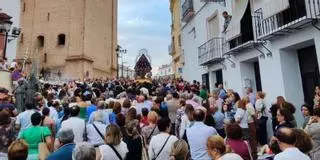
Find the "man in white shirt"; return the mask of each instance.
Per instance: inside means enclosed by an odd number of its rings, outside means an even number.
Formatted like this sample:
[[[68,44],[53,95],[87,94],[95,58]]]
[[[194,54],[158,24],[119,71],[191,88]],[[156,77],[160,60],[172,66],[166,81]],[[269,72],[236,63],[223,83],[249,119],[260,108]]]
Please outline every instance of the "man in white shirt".
[[[86,124],[84,120],[79,118],[78,116],[80,111],[80,107],[76,105],[70,108],[70,118],[62,122],[61,126],[61,130],[66,129],[72,129],[74,133],[75,137],[74,136],[74,141],[75,143],[79,143],[84,141],[83,137],[85,129],[85,126]]]
[[[212,127],[210,127],[204,124],[204,119],[205,121],[206,113],[202,110],[203,107],[199,107],[193,112],[193,117],[195,121],[192,127],[188,128],[187,128],[186,132],[187,138],[190,148],[191,158],[195,160],[211,160],[211,159],[207,152],[207,146],[206,146],[208,138],[213,135],[218,135],[216,129]]]
[[[172,146],[178,139],[177,137],[169,134],[170,130],[170,124],[171,122],[169,118],[161,118],[158,122],[157,126],[160,132],[159,134],[152,137],[149,146],[148,151],[149,157],[150,159],[161,160],[168,160],[170,157],[171,150]]]
[[[190,127],[191,127],[191,123],[189,119],[189,117],[191,117],[193,115],[194,109],[192,105],[188,104],[187,104],[185,108],[185,114],[182,115],[181,120],[179,133],[179,137],[182,139],[185,134],[186,129]]]
[[[28,102],[25,106],[26,110],[25,111],[20,113],[21,114],[18,114],[15,124],[16,126],[16,130],[20,131],[19,132],[19,135],[26,129],[31,127],[32,126],[31,119],[31,115],[36,112],[32,109],[34,108],[33,104],[29,103]]]
[[[280,148],[282,152],[276,155],[274,159],[275,160],[310,160],[310,159],[306,154],[302,153],[299,149],[295,147],[296,139],[297,141],[296,136],[291,128],[281,128],[276,134],[275,136]]]

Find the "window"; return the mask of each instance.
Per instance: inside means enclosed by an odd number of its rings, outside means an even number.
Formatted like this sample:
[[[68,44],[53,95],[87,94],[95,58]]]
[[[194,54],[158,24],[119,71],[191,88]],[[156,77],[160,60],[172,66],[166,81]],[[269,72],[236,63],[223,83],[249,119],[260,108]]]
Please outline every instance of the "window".
[[[20,43],[23,43],[24,41],[24,35],[25,34],[21,33],[20,38]]]
[[[175,50],[175,37],[172,37],[172,50]]]
[[[47,13],[47,21],[50,21],[50,13]]]
[[[65,45],[65,34],[59,34],[58,37],[58,45]]]
[[[189,31],[189,35],[193,37],[195,40],[196,38],[196,32],[195,27],[193,28]]]
[[[26,3],[24,1],[22,11],[25,12],[26,8]]]
[[[181,35],[179,35],[178,40],[179,46],[181,46]]]
[[[212,17],[212,18],[207,21],[207,26],[209,39],[216,37],[218,37],[220,33],[219,28],[220,24],[219,23],[219,19],[217,15],[216,13],[216,15]]]
[[[44,36],[40,35],[42,36],[38,36],[37,41],[38,39],[38,47],[41,47],[39,48],[44,47]]]
[[[47,61],[47,53],[44,53],[44,63],[48,62]]]

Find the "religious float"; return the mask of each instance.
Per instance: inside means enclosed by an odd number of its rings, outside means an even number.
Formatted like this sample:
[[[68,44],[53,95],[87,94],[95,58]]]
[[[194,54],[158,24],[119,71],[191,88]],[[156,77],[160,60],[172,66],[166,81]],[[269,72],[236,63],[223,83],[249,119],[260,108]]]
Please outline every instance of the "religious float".
[[[152,79],[151,78],[152,75],[151,70],[152,70],[151,63],[151,59],[149,55],[148,54],[148,50],[146,49],[141,49],[136,59],[136,63],[134,68],[135,72],[135,81],[139,83],[152,83]]]

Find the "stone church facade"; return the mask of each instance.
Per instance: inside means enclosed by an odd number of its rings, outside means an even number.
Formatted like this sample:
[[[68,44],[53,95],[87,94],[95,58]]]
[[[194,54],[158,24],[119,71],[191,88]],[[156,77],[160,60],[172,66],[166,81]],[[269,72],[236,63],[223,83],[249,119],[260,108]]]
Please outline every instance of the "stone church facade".
[[[115,77],[117,68],[117,58],[116,54],[117,40],[117,0],[27,0],[21,0],[21,19],[20,17],[21,32],[18,43],[17,54],[16,60],[23,61],[24,57],[28,57],[26,65],[26,71],[30,73],[31,67],[30,63],[37,63],[37,67],[38,73],[46,73],[46,76],[63,78],[68,79],[100,78]]]

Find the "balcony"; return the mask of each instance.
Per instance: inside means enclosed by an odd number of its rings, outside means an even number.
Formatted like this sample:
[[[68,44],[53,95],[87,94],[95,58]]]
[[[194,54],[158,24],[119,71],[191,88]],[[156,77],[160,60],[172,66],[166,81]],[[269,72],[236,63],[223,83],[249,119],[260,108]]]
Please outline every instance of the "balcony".
[[[187,22],[192,18],[195,13],[193,6],[193,0],[185,0],[185,1],[182,5],[182,21]]]
[[[252,17],[249,13],[251,12],[249,12],[243,16],[240,22],[240,30],[241,30],[240,34],[236,37],[227,41],[224,45],[224,54],[229,54],[239,52],[243,50],[253,46],[256,45],[256,41],[254,39],[254,33],[252,23]]]
[[[289,7],[276,14],[270,16],[264,15],[265,11],[263,7],[259,9],[254,12],[255,29],[256,31],[257,39],[262,40],[269,40],[277,36],[282,36],[293,32],[307,26],[312,23],[319,19],[320,19],[320,0],[290,0],[288,3]]]
[[[170,56],[173,56],[174,45],[172,44],[171,43],[168,47],[168,52]]]
[[[198,48],[198,59],[199,65],[206,65],[210,63],[218,62],[223,60],[223,45],[224,39],[220,37],[216,37],[211,39],[202,45]]]

